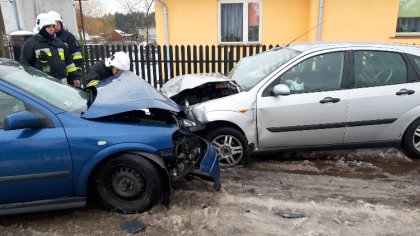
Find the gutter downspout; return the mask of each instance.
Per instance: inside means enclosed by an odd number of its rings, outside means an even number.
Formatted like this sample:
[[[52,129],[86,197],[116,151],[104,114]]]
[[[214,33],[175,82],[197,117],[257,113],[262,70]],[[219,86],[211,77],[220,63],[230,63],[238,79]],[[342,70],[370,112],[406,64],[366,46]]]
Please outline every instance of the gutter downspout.
[[[168,22],[168,18],[167,7],[165,3],[160,0],[157,0],[157,2],[161,4],[163,8],[164,20],[165,41],[166,45],[166,57],[168,62],[167,65],[167,71],[168,77],[170,76],[170,72],[169,55],[170,57],[169,50],[169,39]],[[165,78],[168,80],[169,80],[169,78]]]
[[[13,7],[14,9],[14,13],[17,26],[17,27],[19,31],[23,29],[22,28],[20,22],[17,8],[17,4],[16,1],[18,0],[12,0]]]
[[[324,0],[320,0],[319,3],[319,11],[318,28],[317,41],[321,41],[322,27],[323,16]]]

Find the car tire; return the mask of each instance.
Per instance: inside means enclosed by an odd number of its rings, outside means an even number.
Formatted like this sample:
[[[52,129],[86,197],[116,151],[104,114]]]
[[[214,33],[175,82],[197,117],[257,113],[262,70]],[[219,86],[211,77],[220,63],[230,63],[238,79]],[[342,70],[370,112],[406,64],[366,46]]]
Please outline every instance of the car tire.
[[[205,135],[205,139],[211,143],[216,149],[219,157],[219,163],[222,165],[226,165],[230,167],[239,164],[247,165],[249,161],[250,157],[250,153],[246,138],[241,132],[236,129],[229,127],[222,127],[210,131]]]
[[[407,155],[411,158],[416,159],[420,159],[420,119],[417,119],[409,126],[404,135],[403,140],[403,147]],[[415,147],[418,146],[417,148]]]
[[[96,193],[104,207],[113,211],[117,211],[123,213],[140,213],[148,210],[155,205],[159,198],[161,193],[162,185],[161,177],[158,170],[150,161],[138,155],[132,154],[124,154],[108,160],[97,171],[95,177],[95,187]]]

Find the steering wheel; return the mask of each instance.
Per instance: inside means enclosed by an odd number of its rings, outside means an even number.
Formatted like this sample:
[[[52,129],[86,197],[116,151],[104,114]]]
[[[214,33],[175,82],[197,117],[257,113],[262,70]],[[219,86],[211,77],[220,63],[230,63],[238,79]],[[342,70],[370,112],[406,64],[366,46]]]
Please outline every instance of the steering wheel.
[[[372,81],[372,85],[376,85],[387,84],[390,79],[391,78],[393,73],[393,69],[391,68],[387,69],[382,70],[375,75]]]

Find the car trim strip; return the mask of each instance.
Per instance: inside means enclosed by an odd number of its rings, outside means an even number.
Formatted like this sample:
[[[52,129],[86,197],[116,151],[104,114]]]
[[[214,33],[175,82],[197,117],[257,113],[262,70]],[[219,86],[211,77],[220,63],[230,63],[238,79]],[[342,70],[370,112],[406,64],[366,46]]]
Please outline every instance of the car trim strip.
[[[60,171],[56,172],[42,173],[34,174],[22,175],[12,176],[8,176],[0,177],[0,183],[16,181],[32,180],[37,179],[52,178],[67,177],[71,174],[70,173],[69,171]]]
[[[365,121],[344,122],[338,123],[321,124],[311,125],[294,126],[284,127],[271,127],[267,128],[268,131],[273,132],[282,132],[299,131],[314,130],[325,129],[340,128],[349,127],[366,126],[377,125],[388,124],[392,123],[397,120],[396,118],[392,118],[390,119],[371,120]]]
[[[376,120],[362,121],[348,122],[346,123],[346,127],[366,126],[375,125],[389,124],[392,123],[397,120],[396,118],[393,118],[389,119],[384,119]]]
[[[342,123],[333,123],[327,124],[307,125],[298,126],[280,127],[274,127],[266,128],[271,132],[286,132],[295,131],[312,130],[323,129],[336,128],[340,128],[345,127],[345,123],[344,122]]]

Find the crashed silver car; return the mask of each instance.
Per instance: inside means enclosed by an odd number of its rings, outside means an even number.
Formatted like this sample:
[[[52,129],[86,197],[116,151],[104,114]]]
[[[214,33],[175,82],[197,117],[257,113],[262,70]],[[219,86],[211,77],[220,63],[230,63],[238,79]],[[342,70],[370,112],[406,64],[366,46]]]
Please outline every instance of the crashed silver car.
[[[259,150],[308,150],[391,146],[401,148],[412,158],[420,158],[420,47],[410,45],[367,43],[311,43],[309,44],[297,44],[281,48],[277,48],[243,59],[232,69],[227,77],[219,74],[200,74],[175,77],[164,85],[161,90],[184,108],[192,125],[192,130],[203,136],[216,147],[221,162],[232,166],[249,159],[250,151]]]

